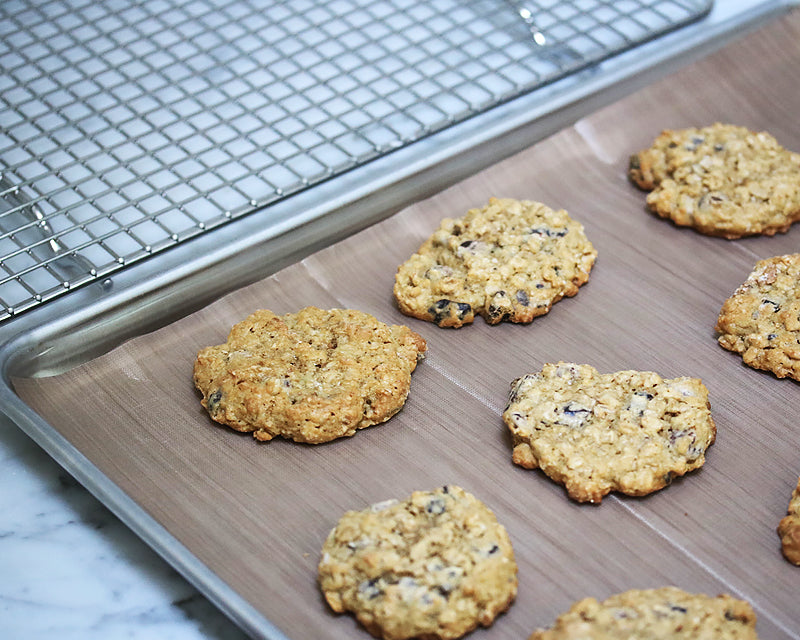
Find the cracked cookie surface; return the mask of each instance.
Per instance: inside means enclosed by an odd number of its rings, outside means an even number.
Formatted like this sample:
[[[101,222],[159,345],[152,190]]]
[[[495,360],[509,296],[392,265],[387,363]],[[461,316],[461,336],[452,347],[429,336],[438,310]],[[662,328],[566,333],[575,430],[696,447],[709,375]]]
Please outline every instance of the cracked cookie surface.
[[[786,559],[794,564],[800,566],[800,478],[792,494],[787,511],[787,515],[780,521],[778,528],[778,534],[781,538],[782,548],[783,553]]]
[[[710,411],[707,389],[699,379],[686,377],[663,379],[654,372],[622,371],[603,375],[589,365],[563,363],[545,364],[540,372],[523,376],[513,382],[503,418],[512,434],[513,462],[528,469],[539,468],[554,481],[564,484],[570,497],[576,501],[598,503],[612,490],[638,497],[665,487],[676,477],[703,466],[707,448],[715,441],[716,429]]]
[[[476,314],[483,316],[490,325],[505,321],[526,323],[549,312],[553,304],[566,296],[574,296],[587,280],[597,254],[584,232],[583,227],[563,210],[554,210],[541,203],[503,198],[491,198],[487,206],[470,210],[463,218],[442,220],[439,228],[410,259],[400,266],[396,275],[394,293],[400,309],[405,314],[446,327],[456,328],[472,322]]]
[[[602,602],[590,597],[576,602],[569,611],[559,616],[551,628],[534,632],[528,640],[620,640],[672,640],[704,638],[718,640],[757,640],[756,615],[748,602],[727,595],[711,596],[689,593],[675,587],[664,587],[655,589],[632,590],[614,595]]]
[[[330,607],[338,613],[349,611],[375,636],[391,640],[411,638],[442,639],[458,638],[480,625],[487,626],[512,604],[517,592],[517,568],[509,536],[490,510],[479,500],[459,487],[450,485],[431,491],[416,491],[403,501],[390,500],[376,504],[362,511],[349,511],[343,515],[324,543],[318,569],[319,584]]]
[[[800,254],[788,254],[759,261],[747,278],[723,304],[717,320],[718,343],[724,348],[740,354],[747,365],[754,368],[769,371],[779,378],[789,377],[800,381]]]
[[[232,328],[226,343],[201,349],[194,364],[194,384],[203,395],[201,403],[213,420],[243,432],[252,432],[256,439],[265,442],[279,435],[299,442],[316,444],[355,434],[356,430],[386,421],[401,409],[409,392],[411,374],[426,348],[426,343],[419,335],[402,325],[386,325],[371,315],[360,311],[338,309],[328,310],[308,307],[296,313],[279,316],[268,310],[258,310]]]
[[[749,131],[746,127],[717,123],[707,127],[663,131],[649,148],[631,156],[628,175],[638,187],[650,191],[647,197],[647,207],[661,217],[671,219],[678,225],[691,227],[704,234],[732,239],[757,234],[771,235],[786,231],[800,216],[800,154],[785,150],[770,133]]]

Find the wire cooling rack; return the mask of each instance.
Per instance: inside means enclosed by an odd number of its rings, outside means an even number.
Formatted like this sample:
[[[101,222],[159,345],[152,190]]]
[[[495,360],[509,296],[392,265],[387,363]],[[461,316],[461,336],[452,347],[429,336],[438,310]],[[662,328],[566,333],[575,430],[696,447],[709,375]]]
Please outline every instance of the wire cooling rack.
[[[383,155],[529,91],[698,18],[710,9],[711,0],[480,0],[466,3],[454,0],[4,0],[0,5],[0,320],[4,320],[169,247]]]

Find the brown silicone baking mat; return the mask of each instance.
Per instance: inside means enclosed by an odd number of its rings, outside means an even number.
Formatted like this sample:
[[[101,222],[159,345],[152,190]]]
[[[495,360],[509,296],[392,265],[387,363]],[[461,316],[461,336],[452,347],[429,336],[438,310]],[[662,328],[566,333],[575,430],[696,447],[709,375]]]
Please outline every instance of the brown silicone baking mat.
[[[722,302],[747,276],[757,259],[800,250],[800,227],[775,237],[725,241],[679,228],[646,212],[643,193],[630,185],[625,174],[628,156],[646,145],[663,129],[725,121],[772,132],[784,146],[800,151],[800,12],[796,12],[427,200],[154,333],[141,336],[88,363],[54,377],[14,381],[20,396],[206,565],[291,638],[368,638],[351,616],[331,614],[315,583],[320,544],[343,511],[445,483],[459,484],[485,501],[509,530],[518,559],[520,582],[517,602],[487,630],[475,631],[474,638],[523,638],[585,596],[603,597],[630,588],[670,585],[713,594],[725,591],[753,602],[761,638],[800,638],[800,570],[782,559],[775,529],[800,473],[799,384],[751,369],[715,343],[714,324]],[[413,376],[410,396],[404,409],[388,423],[359,432],[355,437],[317,447],[280,441],[263,444],[212,423],[201,408],[190,377],[197,349],[224,341],[229,327],[259,307],[287,313],[308,305],[362,309],[387,322],[408,324],[427,339],[430,351]],[[563,488],[536,471],[526,471],[510,463],[509,437],[500,417],[511,379],[557,360],[589,363],[602,371],[652,369],[665,376],[697,375],[708,387],[719,434],[703,468],[646,498],[608,496],[599,507],[569,501]],[[446,330],[399,314],[391,294],[395,270],[437,226],[440,219],[485,203],[490,196],[527,198],[564,208],[582,222],[599,255],[587,286],[529,325],[487,325],[481,319],[460,330]]]

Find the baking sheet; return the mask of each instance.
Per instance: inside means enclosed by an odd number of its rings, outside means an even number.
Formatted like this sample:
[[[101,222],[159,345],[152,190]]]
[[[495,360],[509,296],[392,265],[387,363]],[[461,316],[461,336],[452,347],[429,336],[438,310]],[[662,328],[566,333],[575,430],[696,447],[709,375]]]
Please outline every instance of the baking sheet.
[[[627,156],[646,146],[661,129],[728,121],[770,131],[787,147],[800,151],[800,13],[795,13],[507,160],[352,237],[151,334],[126,342],[110,353],[56,377],[14,380],[16,393],[191,552],[291,638],[368,638],[351,616],[330,613],[314,582],[320,544],[343,511],[445,483],[459,484],[485,501],[509,530],[521,570],[518,600],[491,628],[473,633],[474,638],[520,638],[551,622],[575,600],[588,595],[602,598],[625,589],[673,584],[691,591],[728,592],[753,602],[761,638],[800,638],[800,571],[782,559],[775,529],[800,471],[800,434],[795,426],[800,384],[746,368],[739,357],[716,346],[713,325],[722,302],[745,278],[757,259],[800,250],[800,228],[778,237],[730,241],[706,237],[658,219],[644,211],[644,195],[626,181]],[[428,339],[429,355],[414,372],[407,406],[387,424],[363,430],[353,438],[315,447],[282,441],[261,443],[210,422],[191,384],[191,368],[198,348],[223,341],[230,326],[258,307],[284,313],[311,305],[362,309],[388,322],[405,323]],[[510,460],[510,439],[500,417],[511,379],[557,359],[588,363],[603,371],[631,368],[702,377],[708,389],[719,434],[703,468],[648,498],[608,497],[599,506],[577,504],[543,474],[515,467]],[[399,314],[390,295],[396,269],[447,216],[460,215],[494,195],[535,199],[567,210],[580,221],[600,254],[587,286],[529,325],[487,325],[481,320],[460,330],[444,330]]]

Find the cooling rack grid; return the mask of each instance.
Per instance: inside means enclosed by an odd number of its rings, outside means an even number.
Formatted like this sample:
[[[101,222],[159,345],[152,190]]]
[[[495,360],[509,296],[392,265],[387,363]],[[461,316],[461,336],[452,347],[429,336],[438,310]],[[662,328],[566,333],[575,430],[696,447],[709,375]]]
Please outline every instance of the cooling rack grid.
[[[711,0],[550,0],[528,1],[381,0],[7,0],[0,4],[0,322],[135,262],[383,156],[463,120],[696,19],[710,10]]]

